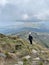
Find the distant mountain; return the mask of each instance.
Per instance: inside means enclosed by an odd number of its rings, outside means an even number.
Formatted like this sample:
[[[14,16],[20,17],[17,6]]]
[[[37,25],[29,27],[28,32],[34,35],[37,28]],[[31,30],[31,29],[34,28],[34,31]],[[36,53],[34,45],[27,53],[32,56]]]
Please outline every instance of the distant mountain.
[[[49,30],[47,29],[37,28],[25,27],[24,28],[20,27],[18,28],[10,28],[0,29],[0,33],[6,34],[10,34],[17,33],[22,31],[26,31],[29,30],[27,31],[38,32],[44,32],[49,33]]]
[[[27,30],[35,32],[49,32],[49,30],[48,29],[40,28],[35,28],[27,27],[29,28],[26,27],[22,29]]]

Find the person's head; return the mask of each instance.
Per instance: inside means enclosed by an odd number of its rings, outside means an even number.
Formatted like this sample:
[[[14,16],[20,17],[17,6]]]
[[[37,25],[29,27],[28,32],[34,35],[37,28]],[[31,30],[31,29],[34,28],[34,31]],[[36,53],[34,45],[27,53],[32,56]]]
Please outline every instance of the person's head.
[[[31,32],[29,32],[29,35],[31,35]]]

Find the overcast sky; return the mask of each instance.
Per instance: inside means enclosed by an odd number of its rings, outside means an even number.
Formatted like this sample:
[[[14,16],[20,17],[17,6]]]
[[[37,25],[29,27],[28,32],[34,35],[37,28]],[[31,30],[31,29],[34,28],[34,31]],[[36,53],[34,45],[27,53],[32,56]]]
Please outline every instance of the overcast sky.
[[[0,25],[5,22],[12,22],[10,21],[15,22],[17,20],[25,20],[23,21],[29,20],[31,23],[31,21],[34,22],[35,21],[36,22],[40,21],[39,22],[43,21],[47,21],[45,22],[49,21],[49,0],[0,0]],[[19,24],[18,22],[17,24]],[[2,23],[1,24],[1,22],[2,22]],[[7,25],[7,24],[6,23],[6,25]]]

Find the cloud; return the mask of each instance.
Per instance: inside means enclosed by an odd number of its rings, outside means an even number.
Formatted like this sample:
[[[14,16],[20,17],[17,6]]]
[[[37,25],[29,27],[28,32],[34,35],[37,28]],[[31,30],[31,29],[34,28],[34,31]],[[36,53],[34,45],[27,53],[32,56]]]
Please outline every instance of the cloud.
[[[7,0],[0,0],[0,5],[5,5],[7,2]]]
[[[27,20],[29,17],[29,15],[27,14],[23,14],[22,16],[22,20]]]
[[[36,21],[40,20],[38,21],[43,20],[49,20],[49,13],[48,15],[49,11],[49,1],[47,0],[0,0],[0,5],[4,6],[4,8],[0,9],[1,14],[0,17],[1,19],[1,15],[3,20],[7,18],[9,18],[6,20],[10,19],[14,20],[12,19],[19,20],[17,19],[22,20],[20,19],[25,20],[33,20],[31,21],[38,20]],[[5,14],[5,12],[6,12],[6,13]]]
[[[34,15],[34,17],[38,18],[36,19],[45,20],[49,20],[49,10],[46,10],[44,11]]]
[[[30,22],[32,23],[28,22],[25,22],[23,26],[26,27],[36,28],[41,29],[39,28],[43,26],[42,25],[45,26],[43,24],[45,23],[43,22]]]

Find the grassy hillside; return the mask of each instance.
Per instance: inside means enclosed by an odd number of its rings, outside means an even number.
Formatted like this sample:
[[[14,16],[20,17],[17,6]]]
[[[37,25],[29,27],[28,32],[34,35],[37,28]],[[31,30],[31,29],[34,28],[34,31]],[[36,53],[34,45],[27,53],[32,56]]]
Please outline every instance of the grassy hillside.
[[[15,35],[11,35],[5,36],[7,35],[0,34],[0,65],[47,65],[45,64],[49,65],[49,49],[44,46],[45,45],[39,44],[41,43],[39,39],[38,41],[38,38],[36,34],[36,33],[33,34],[34,40],[33,39],[33,44],[31,45],[28,40],[27,37],[28,35],[27,34],[29,33],[25,32],[22,34],[22,33]],[[37,39],[35,38],[37,37]],[[23,36],[23,34],[24,34],[24,35]],[[27,36],[26,37],[26,35],[27,35]]]

